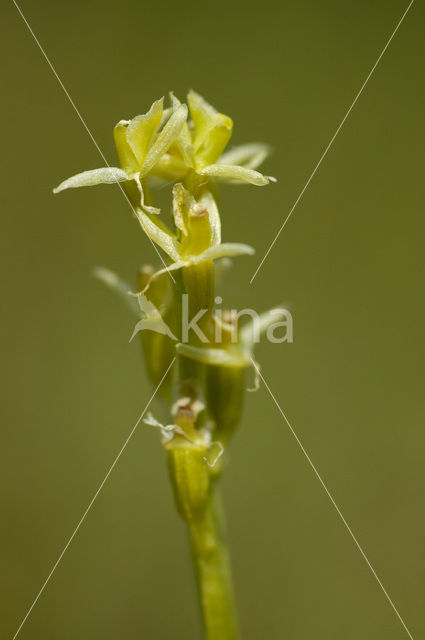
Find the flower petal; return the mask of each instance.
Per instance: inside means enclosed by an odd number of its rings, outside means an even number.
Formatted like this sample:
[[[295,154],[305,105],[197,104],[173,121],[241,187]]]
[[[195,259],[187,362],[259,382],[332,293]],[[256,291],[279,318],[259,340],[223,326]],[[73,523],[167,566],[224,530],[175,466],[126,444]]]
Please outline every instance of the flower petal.
[[[92,186],[100,184],[111,184],[124,181],[131,179],[130,178],[126,171],[120,168],[110,167],[106,167],[87,171],[77,174],[67,179],[58,185],[53,191],[55,194],[60,192],[69,188],[75,188],[85,186]]]
[[[225,244],[215,245],[209,248],[201,254],[194,256],[186,256],[183,258],[178,257],[173,263],[162,269],[156,272],[152,275],[143,291],[147,290],[152,280],[165,273],[210,260],[214,260],[228,256],[245,255],[251,255],[255,252],[253,248],[245,244],[233,243],[223,243]],[[165,248],[166,245],[161,245],[162,237],[155,239],[154,235],[158,233],[157,229],[147,231],[147,220],[156,227],[156,218],[154,223],[145,213],[145,217],[143,223],[139,218],[139,221],[148,235],[172,257],[171,254],[170,247]],[[174,240],[175,245],[179,245],[176,240]],[[173,250],[179,251],[179,246]]]
[[[271,148],[269,145],[262,143],[248,143],[233,148],[222,154],[218,161],[219,164],[239,165],[249,169],[257,169],[260,165],[271,152]]]
[[[235,367],[241,368],[249,366],[250,362],[246,356],[237,346],[229,347],[227,349],[203,347],[196,347],[183,343],[178,343],[176,346],[177,353],[196,361],[211,365]]]
[[[176,262],[179,258],[179,250],[180,246],[174,235],[159,218],[154,218],[148,213],[137,207],[135,211],[138,220],[143,229],[148,236],[153,241]],[[171,270],[169,266],[167,270]]]
[[[214,107],[207,102],[204,98],[194,91],[190,90],[187,97],[187,101],[190,113],[194,126],[193,144],[196,150],[199,147],[205,139],[213,123],[218,112]]]
[[[159,215],[161,211],[159,208],[149,205],[145,201],[145,195],[143,186],[139,173],[135,173],[132,177],[136,183],[138,190],[140,194],[140,203],[136,204],[136,208],[140,204],[141,208],[147,213],[150,214]],[[145,184],[146,187],[149,194],[149,185]],[[137,217],[137,212],[135,216]],[[144,182],[146,183],[146,179]]]
[[[182,232],[181,241],[181,257],[186,258],[186,256],[198,255],[211,246],[212,243],[213,233],[211,226],[211,219],[205,201],[201,200],[197,201],[190,191],[185,188],[182,183],[176,183],[173,188],[173,207],[174,221],[177,228]],[[214,219],[214,211],[211,203],[208,199],[208,203]],[[214,238],[216,240],[217,230],[214,231]]]
[[[193,147],[192,142],[192,138],[187,121],[185,121],[177,138],[174,144],[177,148],[187,168],[194,166]],[[181,104],[180,100],[171,92],[170,95],[172,103],[173,110],[176,111]]]
[[[149,177],[157,178],[168,183],[184,179],[188,172],[188,167],[181,158],[176,155],[168,153],[165,153],[151,170]]]
[[[212,164],[218,161],[229,141],[232,135],[233,123],[231,119],[223,114],[217,114],[214,121],[211,125],[208,134],[202,144],[196,150],[196,167],[199,169]]]
[[[196,202],[194,198],[184,187],[182,183],[176,183],[173,188],[173,216],[175,225],[186,237],[188,234],[187,223],[187,218],[190,206]]]
[[[140,170],[140,166],[134,153],[127,139],[127,129],[130,123],[128,120],[120,120],[114,128],[113,135],[117,153],[121,167],[131,174]]]
[[[126,132],[126,138],[141,168],[145,160],[154,135],[160,124],[163,113],[163,97],[153,103],[150,109],[146,114],[140,115],[132,119],[128,125]]]
[[[197,172],[200,174],[218,178],[227,181],[235,181],[244,183],[248,183],[259,186],[267,185],[271,181],[275,183],[276,179],[270,176],[265,176],[257,171],[236,165],[218,164],[212,164]]]
[[[131,294],[134,296],[138,296],[145,293],[149,288],[153,280],[154,280],[161,275],[177,270],[189,265],[187,261],[179,260],[174,262],[159,270],[152,274],[142,291]]]
[[[200,203],[205,206],[208,212],[211,230],[211,244],[216,245],[220,244],[221,240],[221,221],[220,216],[216,202],[213,196],[210,191],[206,190],[203,194],[200,200]]]
[[[222,243],[211,247],[202,253],[196,256],[191,256],[189,259],[191,264],[196,264],[206,260],[214,260],[225,257],[230,257],[240,255],[253,255],[256,251],[248,245],[240,243]]]
[[[192,120],[194,124],[194,128],[193,143],[195,152],[196,164],[198,169],[216,162],[226,146],[232,134],[233,122],[230,117],[220,113],[203,99],[200,95],[191,90],[188,95],[188,103]]]
[[[187,106],[182,104],[175,110],[150,148],[144,161],[141,170],[142,175],[147,175],[158,161],[164,153],[166,153],[178,136],[187,117]]]

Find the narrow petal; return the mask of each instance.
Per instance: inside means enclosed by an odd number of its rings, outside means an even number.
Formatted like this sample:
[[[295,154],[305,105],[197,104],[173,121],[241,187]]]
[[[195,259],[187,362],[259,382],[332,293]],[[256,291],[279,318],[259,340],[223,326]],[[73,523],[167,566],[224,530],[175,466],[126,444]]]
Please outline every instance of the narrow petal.
[[[186,223],[189,209],[191,203],[189,200],[189,196],[193,202],[196,202],[192,195],[187,191],[181,183],[176,183],[173,188],[173,216],[175,225],[181,231],[183,235],[187,236],[188,232]]]
[[[129,284],[118,276],[117,274],[103,267],[96,267],[93,271],[93,275],[102,282],[109,288],[119,294],[134,313],[138,316],[140,316],[140,312],[139,307],[134,297],[128,294],[131,288]]]
[[[200,199],[200,203],[205,206],[208,212],[211,230],[211,244],[216,245],[220,244],[221,240],[221,221],[220,216],[216,202],[213,196],[210,191],[206,190]]]
[[[126,120],[120,120],[114,128],[113,135],[117,153],[121,167],[131,174],[140,170],[140,166],[134,153],[127,139],[127,131],[130,121]]]
[[[149,288],[153,280],[154,280],[161,275],[163,275],[172,271],[178,270],[190,264],[189,262],[181,260],[177,260],[179,261],[174,262],[159,270],[152,274],[143,290],[132,295],[137,297],[146,292]]]
[[[162,113],[162,116],[159,126],[160,130],[165,124],[168,120],[169,118],[172,114],[174,110],[172,106],[165,108]]]
[[[187,101],[189,107],[190,115],[194,125],[193,143],[196,150],[205,139],[217,114],[217,110],[195,91],[192,90],[188,92]]]
[[[219,164],[235,165],[239,165],[249,169],[257,169],[261,164],[271,153],[271,146],[261,143],[249,143],[243,145],[237,146],[222,154],[218,161]]]
[[[223,244],[216,245],[209,248],[200,255],[190,257],[191,264],[195,264],[207,260],[214,260],[225,257],[231,257],[241,255],[253,255],[256,251],[248,245],[239,243],[221,243]]]
[[[203,202],[195,199],[191,192],[186,189],[181,183],[176,183],[173,189],[173,212],[175,225],[182,231],[181,242],[181,257],[194,255],[198,255],[211,246],[212,240],[212,232],[210,218],[208,210]]]
[[[199,171],[200,175],[207,175],[211,177],[215,177],[227,181],[235,181],[244,183],[248,183],[259,186],[267,185],[270,181],[275,182],[275,178],[269,176],[265,176],[257,171],[236,165],[216,164],[212,164]]]
[[[151,217],[151,215],[138,207],[135,212],[138,220],[141,226],[150,239],[154,242],[176,262],[179,258],[179,243],[172,233],[160,219]]]
[[[206,364],[219,366],[242,367],[249,366],[250,362],[244,353],[236,346],[230,347],[226,349],[203,347],[196,347],[182,343],[178,343],[176,346],[176,351],[180,354],[186,357]]]
[[[146,204],[145,199],[145,195],[142,183],[139,174],[135,174],[132,176],[135,181],[137,185],[138,190],[140,194],[140,205],[143,210],[144,211],[149,214],[160,215],[160,209],[151,205]],[[149,189],[148,185],[145,186]],[[136,215],[137,218],[137,212]]]
[[[174,144],[177,148],[181,156],[186,167],[194,167],[194,162],[192,136],[186,119],[182,127],[179,135]],[[180,100],[171,92],[170,94],[173,110],[176,111],[181,105]]]
[[[245,244],[233,243],[226,243],[218,245],[212,246],[202,253],[195,256],[187,256],[183,259],[179,257],[173,263],[162,269],[154,273],[149,280],[144,290],[147,290],[152,280],[165,273],[210,260],[214,260],[229,256],[244,255],[251,255],[255,252],[253,248]],[[171,253],[165,249],[165,245],[161,246],[157,240],[155,240],[171,257]],[[144,226],[144,231],[154,240],[153,233],[151,236]],[[175,250],[179,251],[180,247]],[[146,214],[146,218],[150,220]]]
[[[224,150],[232,134],[233,124],[231,118],[219,112],[194,91],[190,91],[188,95],[188,102],[190,113],[194,126],[193,143],[195,154],[197,169],[202,168],[213,163],[215,163]]]
[[[141,171],[142,175],[147,175],[159,160],[163,154],[167,152],[169,148],[177,138],[187,117],[187,106],[182,104],[177,109],[171,116],[154,142],[148,152],[143,164]]]
[[[111,184],[128,180],[130,179],[129,175],[123,169],[112,167],[106,167],[87,171],[77,174],[67,179],[58,185],[53,191],[55,194],[67,189],[85,186],[92,186],[100,184]]]
[[[163,97],[153,103],[150,109],[146,114],[140,115],[132,119],[128,125],[126,132],[126,138],[141,168],[145,160],[154,135],[160,124],[163,113]]]
[[[231,137],[233,128],[233,122],[227,115],[217,113],[215,117],[214,122],[212,122],[205,139],[196,149],[196,165],[197,169],[201,169],[207,166],[217,162],[227,145]]]

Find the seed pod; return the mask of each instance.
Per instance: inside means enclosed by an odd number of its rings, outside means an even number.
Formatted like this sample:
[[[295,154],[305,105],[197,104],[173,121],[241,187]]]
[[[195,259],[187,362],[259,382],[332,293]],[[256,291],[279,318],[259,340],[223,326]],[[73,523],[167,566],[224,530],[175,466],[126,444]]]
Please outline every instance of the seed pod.
[[[244,359],[238,363],[238,361],[220,364],[210,364],[205,367],[205,389],[206,405],[209,413],[215,424],[214,437],[224,444],[230,439],[239,423],[242,415],[246,363]],[[238,340],[239,336],[238,316],[235,311],[227,310],[212,317],[215,326],[214,335],[217,344],[231,352],[239,350]]]
[[[238,344],[227,344],[223,343],[221,348],[200,348],[189,345],[177,344],[177,353],[204,364],[204,390],[207,413],[215,423],[213,438],[225,444],[232,435],[240,420],[242,411],[246,367],[250,366],[251,362]]]
[[[209,414],[215,423],[214,438],[225,444],[233,434],[240,421],[243,407],[243,400],[245,388],[245,367],[238,367],[214,365],[206,365],[205,370],[205,393],[206,407]]]
[[[206,459],[208,444],[195,428],[196,417],[203,409],[203,404],[198,401],[194,401],[189,398],[182,398],[173,405],[173,419],[179,430],[170,441],[165,444],[168,454],[168,464],[178,511],[187,522],[192,522],[201,516],[206,505],[210,489],[211,473]]]
[[[184,520],[188,522],[198,519],[206,506],[210,485],[210,471],[205,458],[208,451],[204,445],[192,443],[181,436],[175,436],[173,440],[165,445],[168,452],[168,462],[177,508]]]

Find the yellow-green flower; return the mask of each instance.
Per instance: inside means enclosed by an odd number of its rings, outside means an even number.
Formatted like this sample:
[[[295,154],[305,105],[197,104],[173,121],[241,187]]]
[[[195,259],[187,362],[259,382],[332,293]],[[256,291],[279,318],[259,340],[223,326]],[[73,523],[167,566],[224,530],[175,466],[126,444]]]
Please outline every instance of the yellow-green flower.
[[[114,136],[120,167],[104,167],[79,173],[64,181],[54,189],[54,194],[69,188],[102,184],[122,183],[133,207],[140,207],[149,214],[157,214],[161,211],[150,202],[147,180],[148,176],[168,182],[183,181],[199,192],[205,189],[211,178],[226,182],[265,185],[276,179],[260,174],[256,169],[269,153],[268,145],[253,143],[241,146],[223,153],[231,137],[233,124],[229,117],[218,112],[193,90],[188,93],[188,107],[171,94],[172,107],[164,111],[163,98],[153,103],[149,111],[130,120],[122,120],[114,127]]]
[[[223,154],[232,134],[233,122],[230,117],[220,113],[195,92],[190,90],[187,97],[190,119],[181,129],[176,141],[162,157],[153,170],[151,174],[166,181],[183,180],[193,172],[198,176],[204,178],[204,184],[210,178],[215,178],[225,182],[249,183],[260,186],[276,180],[255,170],[267,156],[270,150],[268,146],[260,143],[253,143],[237,147]],[[173,109],[178,108],[181,102],[172,94]]]
[[[175,109],[163,111],[163,99],[154,102],[147,114],[138,116],[129,121],[122,120],[114,128],[114,139],[121,167],[105,167],[80,173],[66,180],[54,189],[55,193],[71,188],[101,184],[126,183],[133,182],[133,186],[137,187],[138,198],[131,198],[133,205],[142,207],[150,213],[159,213],[159,209],[145,203],[144,184],[147,177],[170,147],[176,140],[186,120],[188,111],[186,105],[178,105]]]
[[[209,190],[204,190],[198,201],[194,196],[179,183],[174,186],[173,193],[173,213],[175,226],[179,233],[175,233],[162,224],[158,224],[158,218],[154,218],[140,208],[136,209],[136,215],[144,231],[172,260],[171,264],[155,273],[152,277],[156,277],[170,271],[176,270],[225,257],[231,257],[239,255],[252,255],[254,251],[253,247],[240,243],[221,243],[221,227],[219,214],[215,200]]]

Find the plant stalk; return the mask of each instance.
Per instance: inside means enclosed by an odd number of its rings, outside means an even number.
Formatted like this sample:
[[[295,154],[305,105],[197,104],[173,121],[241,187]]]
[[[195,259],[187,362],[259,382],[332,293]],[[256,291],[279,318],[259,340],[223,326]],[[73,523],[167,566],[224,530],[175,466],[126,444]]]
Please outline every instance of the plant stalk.
[[[188,524],[193,560],[197,582],[206,640],[237,640],[239,636],[229,556],[224,529],[224,516],[218,488],[215,483],[211,488],[205,509],[202,515]]]
[[[224,529],[224,517],[218,489],[219,467],[212,468],[206,463],[207,448],[202,441],[195,442],[196,432],[191,424],[183,422],[186,434],[191,433],[191,440],[178,435],[165,445],[168,452],[169,471],[174,493],[177,510],[187,525],[188,529],[206,640],[237,640],[239,636],[229,558]]]

